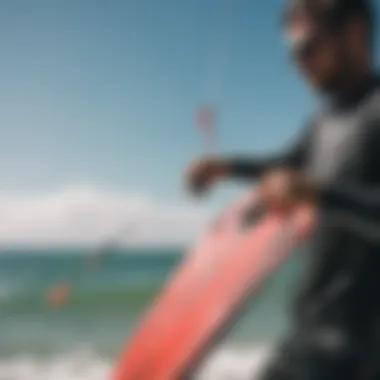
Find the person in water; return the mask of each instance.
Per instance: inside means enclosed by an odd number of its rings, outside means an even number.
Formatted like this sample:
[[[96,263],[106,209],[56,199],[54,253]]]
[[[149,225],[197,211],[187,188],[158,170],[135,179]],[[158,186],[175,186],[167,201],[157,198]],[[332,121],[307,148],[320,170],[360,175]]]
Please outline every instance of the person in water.
[[[323,105],[310,119],[300,136],[290,148],[274,157],[244,157],[203,159],[191,165],[186,178],[193,190],[203,191],[219,180],[230,178],[255,180],[260,178],[258,190],[269,208],[289,208],[301,199],[313,205],[318,212],[318,224],[310,245],[310,262],[292,309],[292,322],[290,330],[261,375],[261,380],[327,380],[380,379],[380,84],[374,68],[373,52],[374,23],[373,8],[368,0],[298,0],[287,3],[284,20],[284,29],[296,64],[312,86],[324,99]]]

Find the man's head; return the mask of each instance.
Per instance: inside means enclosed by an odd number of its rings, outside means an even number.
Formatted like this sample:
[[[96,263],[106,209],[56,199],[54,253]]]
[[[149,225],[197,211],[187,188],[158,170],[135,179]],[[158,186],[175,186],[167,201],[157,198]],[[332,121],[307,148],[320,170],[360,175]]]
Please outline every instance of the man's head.
[[[285,13],[285,30],[292,54],[302,71],[314,87],[322,92],[331,93],[341,90],[349,78],[359,75],[371,65],[372,52],[373,18],[370,0],[287,0],[290,2]]]

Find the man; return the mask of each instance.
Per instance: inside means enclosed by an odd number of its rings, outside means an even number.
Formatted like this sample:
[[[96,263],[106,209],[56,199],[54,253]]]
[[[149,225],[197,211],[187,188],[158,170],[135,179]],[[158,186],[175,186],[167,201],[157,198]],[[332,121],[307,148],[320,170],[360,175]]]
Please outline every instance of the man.
[[[197,191],[205,190],[215,181],[227,178],[261,179],[259,190],[269,208],[288,208],[300,200],[315,204],[319,213],[318,226],[311,242],[310,264],[294,308],[292,329],[261,377],[266,380],[279,380],[380,379],[380,225],[380,85],[373,71],[373,12],[367,0],[300,0],[289,3],[285,13],[285,29],[295,61],[309,82],[326,100],[324,106],[310,121],[299,139],[287,152],[267,159],[222,159],[202,160],[191,167],[188,176],[190,186]]]

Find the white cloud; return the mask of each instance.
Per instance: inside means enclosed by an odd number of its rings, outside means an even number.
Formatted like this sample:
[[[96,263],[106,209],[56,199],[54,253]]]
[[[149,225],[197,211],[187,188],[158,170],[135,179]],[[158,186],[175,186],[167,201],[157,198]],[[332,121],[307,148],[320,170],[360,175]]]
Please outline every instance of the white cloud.
[[[96,244],[122,228],[133,224],[133,228],[129,232],[120,233],[120,239],[131,244],[187,244],[203,230],[212,213],[207,209],[188,204],[163,204],[147,197],[124,194],[115,194],[84,186],[78,186],[48,195],[27,195],[0,194],[0,244],[22,244],[41,245],[64,244]]]

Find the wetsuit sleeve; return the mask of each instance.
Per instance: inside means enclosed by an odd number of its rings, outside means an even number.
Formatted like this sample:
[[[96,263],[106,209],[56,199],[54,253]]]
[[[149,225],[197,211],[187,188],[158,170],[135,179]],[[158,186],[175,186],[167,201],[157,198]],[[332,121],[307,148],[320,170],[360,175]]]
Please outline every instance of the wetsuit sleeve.
[[[358,218],[366,219],[369,223],[371,220],[380,222],[380,186],[373,187],[350,183],[339,183],[329,186],[328,189],[323,189],[321,193],[321,201],[322,205],[337,211],[346,211],[354,214]]]
[[[364,227],[376,231],[376,240],[380,240],[380,232],[379,228],[380,220],[380,117],[370,125],[366,136],[367,148],[365,155],[365,159],[367,162],[365,181],[337,181],[331,184],[326,188],[320,190],[321,206],[334,211],[337,215],[341,215],[342,219],[351,220],[349,223],[355,229],[355,225]]]
[[[229,168],[230,176],[235,178],[244,179],[255,179],[261,175],[261,174],[269,169],[282,166],[296,169],[300,169],[304,164],[307,152],[308,153],[311,137],[314,122],[310,122],[301,133],[297,140],[296,138],[289,148],[278,154],[268,157],[237,157],[227,160],[226,163]]]

